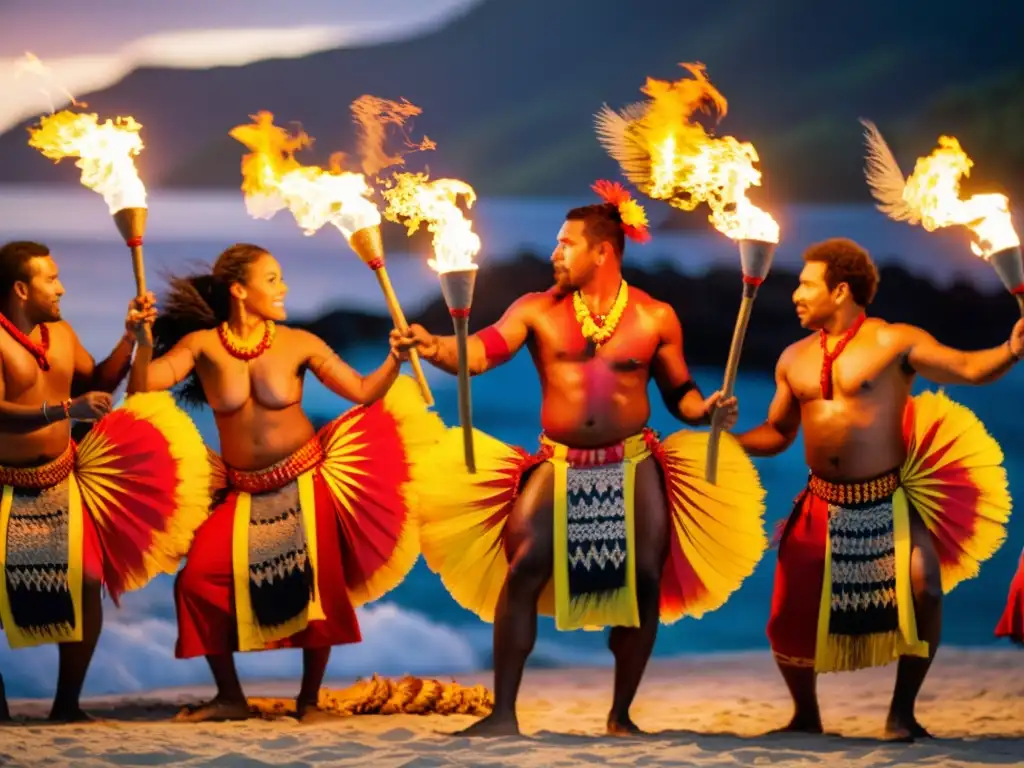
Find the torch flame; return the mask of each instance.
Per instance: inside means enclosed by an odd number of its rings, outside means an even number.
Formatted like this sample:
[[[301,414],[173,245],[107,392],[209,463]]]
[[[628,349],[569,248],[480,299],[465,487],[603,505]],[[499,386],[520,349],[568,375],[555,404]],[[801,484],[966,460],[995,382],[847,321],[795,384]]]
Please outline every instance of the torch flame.
[[[986,260],[994,253],[1020,245],[1020,240],[1014,229],[1007,196],[997,193],[977,194],[965,200],[960,198],[960,179],[969,175],[973,162],[962,149],[957,138],[940,135],[937,148],[929,155],[917,160],[914,171],[905,181],[897,163],[877,127],[869,121],[863,120],[868,148],[867,180],[880,209],[893,219],[922,225],[928,232],[950,226],[965,226],[972,234],[971,251]]]
[[[645,194],[687,211],[694,210],[703,202],[712,210],[708,218],[717,230],[731,239],[748,239],[778,243],[780,228],[770,214],[754,205],[745,195],[750,186],[760,186],[762,175],[754,166],[760,159],[753,145],[730,136],[714,137],[692,118],[699,112],[716,113],[720,120],[727,112],[727,99],[708,81],[702,64],[682,64],[695,78],[668,82],[649,78],[642,91],[650,100],[632,105],[619,113],[606,106],[596,116],[598,140],[620,165],[626,177]]]
[[[373,193],[363,174],[341,170],[342,152],[332,155],[327,169],[312,165],[305,165],[294,158],[295,153],[310,146],[314,141],[301,129],[293,134],[274,124],[273,113],[262,111],[252,117],[253,123],[236,127],[228,133],[251,151],[242,160],[242,187],[247,211],[255,218],[270,219],[280,210],[288,209],[308,237],[329,223],[336,227],[350,243],[354,232],[381,224],[381,215],[375,203],[370,199]],[[384,149],[386,124],[394,124],[400,128],[408,117],[419,114],[421,110],[407,101],[395,102],[365,94],[350,105],[360,130],[359,142],[364,172],[372,174],[385,167],[403,162],[402,154],[389,155]],[[425,137],[419,145],[406,140],[407,151],[434,149],[433,142]]]
[[[458,205],[458,197],[462,195],[468,209],[476,200],[475,190],[466,182],[456,179],[445,178],[429,181],[426,174],[395,173],[394,179],[382,193],[389,204],[384,214],[389,220],[399,223],[402,218],[406,219],[407,232],[410,236],[425,222],[429,231],[433,233],[433,247],[435,258],[429,260],[428,265],[440,274],[456,271],[477,269],[472,259],[481,249],[481,240],[472,230],[472,222],[466,219]]]
[[[111,214],[126,208],[146,208],[146,189],[139,177],[133,159],[144,147],[139,132],[142,126],[131,117],[120,117],[99,124],[97,114],[79,114],[67,110],[42,117],[38,126],[29,129],[30,136],[29,145],[40,150],[43,155],[56,161],[66,157],[77,157],[76,166],[82,170],[80,183],[102,195]]]
[[[373,176],[386,167],[404,164],[404,153],[390,154],[385,150],[386,128],[388,124],[394,125],[404,135],[406,151],[423,151],[435,149],[437,145],[426,136],[418,144],[412,142],[402,129],[408,118],[421,114],[422,110],[404,99],[400,102],[385,99],[370,95],[362,95],[350,105],[359,130],[359,150],[362,157],[362,171],[369,176]]]
[[[39,92],[45,96],[49,104],[49,110],[52,114],[57,108],[54,97],[54,91],[58,91],[64,102],[80,108],[88,107],[86,103],[77,101],[70,91],[56,80],[55,74],[34,54],[26,51],[23,56],[14,62],[15,78],[19,79],[24,75],[32,76],[41,82]]]
[[[242,160],[242,189],[248,213],[255,218],[269,219],[282,209],[289,210],[306,236],[311,236],[329,222],[337,227],[348,240],[354,232],[366,227],[380,225],[381,218],[376,206],[368,197],[373,193],[362,174],[340,171],[336,155],[330,169],[304,165],[294,158],[294,153],[312,144],[312,139],[300,130],[294,135],[274,124],[274,114],[263,111],[252,117],[253,123],[232,128],[230,135],[251,150]]]

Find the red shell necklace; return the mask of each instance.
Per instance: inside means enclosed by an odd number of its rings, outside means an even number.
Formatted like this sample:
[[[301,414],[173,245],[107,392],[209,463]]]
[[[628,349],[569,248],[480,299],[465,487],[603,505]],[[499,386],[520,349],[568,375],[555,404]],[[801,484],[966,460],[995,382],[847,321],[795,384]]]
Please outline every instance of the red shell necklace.
[[[233,333],[226,322],[219,325],[217,330],[221,343],[232,356],[240,360],[249,361],[259,357],[272,345],[275,335],[275,323],[267,319],[264,323],[264,332],[262,338],[254,345],[248,345]]]
[[[4,315],[0,312],[0,325],[9,335],[29,352],[36,360],[39,367],[42,371],[48,371],[50,367],[47,357],[50,344],[49,330],[46,324],[39,324],[41,340],[38,344],[21,331]]]
[[[833,400],[833,364],[859,330],[866,318],[865,314],[861,312],[850,327],[841,338],[832,352],[828,352],[827,341],[827,335],[824,329],[820,329],[820,344],[823,356],[822,370],[820,379],[822,398],[826,400]]]

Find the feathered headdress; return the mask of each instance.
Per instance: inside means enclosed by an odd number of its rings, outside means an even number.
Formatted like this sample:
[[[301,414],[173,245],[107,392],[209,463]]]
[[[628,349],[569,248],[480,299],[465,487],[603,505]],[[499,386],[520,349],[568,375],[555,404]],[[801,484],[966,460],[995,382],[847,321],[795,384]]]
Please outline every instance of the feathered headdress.
[[[598,180],[591,188],[596,193],[607,203],[614,205],[618,210],[622,223],[622,227],[625,235],[632,240],[642,243],[648,242],[651,238],[648,228],[648,223],[646,214],[643,208],[620,183],[606,180]]]

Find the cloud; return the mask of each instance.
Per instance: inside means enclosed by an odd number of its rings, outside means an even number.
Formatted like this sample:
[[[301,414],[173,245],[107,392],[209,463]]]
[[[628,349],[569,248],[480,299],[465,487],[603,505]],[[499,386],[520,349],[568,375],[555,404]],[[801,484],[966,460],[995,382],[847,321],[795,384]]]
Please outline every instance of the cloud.
[[[0,59],[0,131],[6,130],[23,120],[64,106],[69,102],[63,92],[69,92],[76,97],[111,86],[136,68],[147,66],[200,69],[218,66],[240,66],[264,59],[301,57],[318,51],[340,47],[369,37],[367,30],[354,27],[329,26],[282,29],[229,29],[168,32],[140,38],[113,54],[63,57],[44,60],[49,76],[45,78],[18,70],[18,59]]]
[[[257,61],[276,58],[297,58],[321,51],[357,44],[374,44],[412,36],[444,23],[473,4],[476,0],[437,0],[423,3],[417,13],[388,16],[383,8],[378,19],[275,27],[265,12],[252,17],[264,16],[251,26],[166,30],[138,37],[127,36],[130,42],[107,53],[78,53],[66,56],[41,55],[49,77],[19,71],[18,63],[21,57],[0,57],[0,133],[26,119],[63,108],[69,103],[66,93],[79,97],[114,85],[136,68],[147,66],[196,69],[224,66],[241,66]],[[52,49],[54,41],[47,40],[45,35],[32,35],[30,44]],[[209,23],[209,15],[197,10],[193,23]],[[32,27],[26,20],[22,26]]]

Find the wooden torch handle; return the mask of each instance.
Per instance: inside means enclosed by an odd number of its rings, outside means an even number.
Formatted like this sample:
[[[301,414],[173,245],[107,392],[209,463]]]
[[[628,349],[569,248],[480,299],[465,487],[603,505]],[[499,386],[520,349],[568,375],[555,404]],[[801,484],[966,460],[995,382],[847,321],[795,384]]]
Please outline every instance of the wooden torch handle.
[[[458,357],[458,400],[460,421],[464,439],[464,452],[467,469],[470,474],[476,474],[473,434],[470,383],[468,367],[468,317],[452,317],[456,336]]]
[[[403,332],[408,329],[408,324],[397,298],[385,267],[381,266],[375,272],[386,301],[389,311],[396,328]],[[426,379],[417,350],[413,349],[410,352],[410,363],[416,380],[428,407],[434,405],[434,400]]]
[[[722,399],[730,398],[733,394],[743,345],[757,291],[757,286],[745,284],[743,297],[737,318],[728,358],[722,392]],[[722,425],[718,418],[713,417],[707,448],[705,473],[707,481],[713,484],[717,483],[718,456]]]
[[[133,271],[137,288],[137,298],[143,298],[146,293],[146,283],[143,250],[141,245],[134,245],[130,247],[132,260]]]

